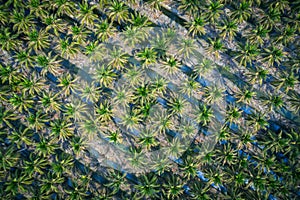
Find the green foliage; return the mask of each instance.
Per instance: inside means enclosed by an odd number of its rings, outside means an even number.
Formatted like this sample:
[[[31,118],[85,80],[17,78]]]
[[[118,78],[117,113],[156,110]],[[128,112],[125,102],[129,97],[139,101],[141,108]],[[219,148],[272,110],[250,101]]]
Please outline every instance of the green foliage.
[[[249,1],[217,0],[198,1],[190,0],[171,1],[159,0],[140,1],[102,0],[98,1],[38,0],[7,0],[0,5],[0,168],[0,197],[8,199],[196,199],[270,199],[299,199],[299,112],[300,108],[299,81],[299,2],[283,0],[267,1],[253,0]],[[112,157],[109,151],[103,152],[102,144],[112,147],[116,144],[121,151],[127,152],[126,156]],[[124,165],[108,167],[108,159],[124,159]],[[129,173],[128,164],[136,171],[142,167],[151,171],[144,173]],[[157,26],[166,28],[164,32],[148,31]],[[151,157],[146,157],[157,151],[163,152]],[[226,87],[219,86],[216,82],[226,83]],[[103,44],[112,42],[116,47]],[[217,125],[219,130],[211,130]],[[204,57],[208,52],[210,59]],[[85,74],[86,69],[92,76]],[[215,73],[222,74],[216,78]]]

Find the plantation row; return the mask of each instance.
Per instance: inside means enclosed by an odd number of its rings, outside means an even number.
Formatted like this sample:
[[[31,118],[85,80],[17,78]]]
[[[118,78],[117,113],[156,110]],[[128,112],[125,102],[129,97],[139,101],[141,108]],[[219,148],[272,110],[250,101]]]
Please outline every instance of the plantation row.
[[[257,1],[198,1],[187,0],[177,1],[150,0],[145,2],[108,0],[92,1],[33,1],[10,0],[0,5],[0,41],[1,51],[0,68],[1,86],[0,131],[1,135],[0,196],[10,199],[255,199],[297,199],[299,195],[299,104],[299,3],[286,1],[261,2]],[[166,21],[157,23],[159,18],[176,18],[175,24],[186,29],[185,34],[173,28],[156,29],[156,25],[167,26]],[[165,149],[166,156],[148,163],[152,151]],[[117,145],[124,158],[115,152],[104,151],[112,145]],[[124,166],[104,165],[107,160],[121,162]],[[140,167],[152,169],[146,173],[132,173]],[[116,48],[109,49],[111,38],[117,37]],[[216,84],[214,73],[221,73],[220,84]],[[217,124],[220,129],[217,134],[211,134],[211,129]],[[144,9],[153,9],[145,16],[137,12]],[[150,112],[154,105],[161,110],[154,114]],[[124,114],[114,107],[117,102]],[[176,8],[181,12],[175,13],[168,8]],[[154,124],[155,132],[148,127]]]

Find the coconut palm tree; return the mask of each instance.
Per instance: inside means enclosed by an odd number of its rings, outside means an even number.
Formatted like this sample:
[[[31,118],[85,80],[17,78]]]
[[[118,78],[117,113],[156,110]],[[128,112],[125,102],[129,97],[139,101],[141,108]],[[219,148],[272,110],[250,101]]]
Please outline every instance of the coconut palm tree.
[[[181,178],[179,178],[179,176],[173,174],[171,175],[168,174],[168,175],[164,184],[163,185],[163,192],[164,196],[168,199],[178,199],[183,198],[184,188],[183,189],[184,184]]]
[[[131,111],[126,111],[126,113],[125,114],[121,116],[121,122],[122,120],[121,124],[128,130],[133,130],[138,128],[140,123],[142,120],[141,115],[140,117],[139,113],[135,110]]]
[[[65,15],[69,16],[73,16],[76,5],[74,2],[71,2],[67,0],[56,0],[53,2],[49,0],[49,4],[50,4],[52,9],[54,9],[56,15],[57,14],[59,16]]]
[[[196,122],[202,124],[200,125],[206,126],[208,125],[212,118],[214,118],[214,116],[213,112],[211,108],[205,105],[202,105],[200,104],[195,113],[196,115]]]
[[[9,28],[1,28],[0,31],[0,40],[1,48],[4,50],[8,51],[13,50],[17,50],[21,43],[21,41],[16,38],[18,38],[18,34],[12,34],[12,33]]]
[[[0,88],[1,88],[0,97],[1,101],[4,103],[8,102],[8,97],[10,92],[12,92],[11,88],[7,85],[2,85]]]
[[[207,145],[203,145],[202,148],[203,146],[202,150],[204,151],[200,152],[199,159],[200,157],[200,160],[204,163],[202,164],[206,164],[203,166],[207,167],[205,166],[208,165],[215,159],[215,152],[211,150],[209,146]]]
[[[41,134],[39,136],[39,141],[36,145],[35,153],[39,156],[46,157],[48,157],[56,152],[54,151],[59,148],[58,144],[56,139],[48,138],[44,138],[46,137]]]
[[[79,25],[73,25],[72,27],[71,25],[68,31],[69,32],[67,33],[72,35],[72,41],[74,41],[79,44],[81,45],[85,45],[87,41],[88,34],[90,34],[90,31],[86,29],[83,25],[77,26]]]
[[[269,6],[273,8],[273,9],[277,9],[282,13],[285,11],[289,11],[290,9],[290,2],[286,0],[280,0],[276,2],[270,2]]]
[[[261,46],[263,46],[266,40],[267,42],[269,38],[269,33],[271,30],[271,29],[266,27],[259,23],[259,24],[256,25],[254,29],[252,29],[247,33],[246,31],[246,36],[250,43],[251,44],[257,44]]]
[[[274,194],[274,197],[276,194],[276,197],[284,199],[284,198],[288,198],[292,196],[292,198],[298,198],[295,196],[297,195],[293,193],[293,194],[290,193],[290,189],[288,188],[292,188],[288,186],[288,187],[284,184],[280,183],[282,184],[279,183],[278,179],[271,176],[269,180],[270,189],[271,188],[276,188],[273,194]]]
[[[162,65],[161,68],[165,71],[167,75],[171,75],[171,76],[176,74],[180,71],[180,67],[181,63],[176,57],[172,56],[168,56],[162,61]]]
[[[160,176],[164,174],[165,173],[166,173],[170,170],[173,165],[174,167],[174,163],[170,162],[169,158],[166,157],[166,156],[159,154],[157,154],[157,156],[156,154],[152,160],[153,162],[151,164],[151,169],[154,169],[156,174]]]
[[[39,18],[42,18],[46,16],[47,14],[46,7],[49,7],[48,2],[42,2],[39,0],[30,0],[27,4],[27,8],[29,8],[30,12],[30,14]]]
[[[180,116],[184,114],[186,112],[187,106],[188,105],[186,99],[180,95],[174,95],[169,99],[167,101],[167,105],[171,114],[179,115]]]
[[[94,21],[99,17],[92,11],[97,7],[96,5],[90,6],[89,5],[87,1],[88,0],[83,0],[82,3],[79,4],[79,12],[77,16],[79,19],[81,24],[85,24],[89,27],[92,28],[94,24]]]
[[[55,174],[48,172],[41,180],[42,184],[41,189],[41,193],[42,193],[40,197],[37,198],[42,198],[48,195],[55,192],[55,193],[59,193],[59,191],[58,186],[64,182],[64,177],[60,177]]]
[[[86,44],[84,53],[88,56],[95,54],[95,50],[96,51],[99,44],[99,41],[97,40],[93,41],[91,41],[87,42],[87,46]]]
[[[209,46],[207,48],[208,53],[218,59],[219,59],[220,55],[220,53],[224,51],[225,49],[224,45],[221,40],[220,38],[215,38],[213,39],[209,38]]]
[[[256,93],[257,92],[252,91],[252,89],[243,89],[241,90],[237,93],[235,93],[235,97],[237,98],[237,103],[240,103],[238,102],[249,104],[254,97],[255,99]]]
[[[261,196],[260,199],[263,199],[268,197],[268,194],[262,194],[261,190],[262,191],[266,190],[266,188],[267,182],[266,177],[263,173],[262,170],[257,170],[250,168],[249,171],[250,177],[248,185],[247,184],[246,188],[253,186],[257,189],[255,190],[258,191],[251,195],[253,196],[257,196],[257,197]],[[252,196],[249,194],[247,194],[247,196]],[[260,195],[257,193],[261,193]],[[261,192],[258,192],[259,191]]]
[[[129,84],[132,87],[136,86],[141,85],[142,82],[144,82],[144,76],[143,78],[144,73],[144,70],[139,67],[138,67],[135,65],[130,65],[130,67],[126,68],[126,70],[123,76],[124,78]]]
[[[54,112],[52,111],[59,112],[61,108],[61,106],[59,102],[59,95],[58,93],[54,94],[53,93],[52,91],[47,92],[43,91],[43,92],[39,94],[39,98],[38,102],[40,102],[42,106],[44,111],[48,113],[49,112]]]
[[[228,190],[227,192],[228,196],[228,199],[232,199],[230,198],[237,199],[242,199],[241,194],[242,196],[243,192],[240,188],[240,187],[245,186],[245,181],[247,176],[246,175],[244,172],[240,172],[236,173],[235,171],[237,170],[229,168],[228,169],[228,175],[230,178],[229,182],[233,184],[231,186],[233,185],[234,187],[228,187],[229,192]]]
[[[53,55],[53,52],[48,52],[48,54],[42,53],[36,56],[36,64],[41,67],[42,67],[41,75],[44,76],[48,73],[48,72],[53,74],[54,75],[60,74],[59,73],[61,64],[60,66],[60,64],[62,60],[58,59],[58,55]]]
[[[230,17],[231,17],[236,20],[240,23],[244,22],[242,21],[247,21],[250,17],[252,13],[251,4],[251,3],[245,0],[243,0],[239,2],[233,4],[234,8],[232,12],[230,13]]]
[[[16,196],[18,194],[23,193],[27,190],[29,185],[31,185],[33,181],[33,177],[27,176],[21,169],[17,169],[14,171],[10,171],[12,172],[8,173],[8,177],[7,180],[4,185],[4,192],[6,192],[8,198],[12,198]]]
[[[272,45],[268,48],[265,48],[263,53],[262,54],[262,61],[267,62],[269,66],[271,66],[275,64],[279,64],[278,65],[284,60],[286,53],[280,48],[278,48]]]
[[[186,23],[186,27],[188,28],[189,35],[190,33],[192,37],[196,36],[203,35],[206,33],[205,27],[204,26],[206,25],[206,21],[204,17],[202,16],[199,16],[192,20],[194,21],[188,22]]]
[[[265,169],[266,172],[269,172],[275,169],[276,169],[277,166],[275,165],[277,164],[276,160],[276,156],[273,154],[274,155],[270,155],[265,151],[264,151],[261,153],[253,156],[253,157],[257,162],[258,160],[258,165],[255,167],[260,168],[261,168],[261,167]]]
[[[66,199],[71,200],[75,199],[82,200],[88,198],[88,196],[90,196],[87,192],[85,187],[79,183],[78,182],[77,180],[72,180],[71,178],[71,185],[70,183],[71,187],[70,188],[65,190],[66,194],[68,195]]]
[[[277,133],[270,131],[268,131],[267,134],[264,135],[265,138],[261,139],[264,141],[260,141],[262,145],[265,145],[266,147],[265,152],[269,151],[273,154],[280,153],[278,152],[283,152],[286,154],[288,154],[292,149],[290,143],[291,145],[292,140],[292,136],[290,135],[286,135],[286,133],[281,130]]]
[[[185,38],[183,39],[182,39],[178,45],[178,52],[177,56],[180,57],[182,57],[179,55],[183,55],[183,58],[186,59],[190,58],[190,56],[194,55],[197,50],[197,46],[195,42],[196,41],[190,38]]]
[[[182,12],[186,12],[190,15],[191,15],[198,12],[202,7],[203,6],[203,2],[199,1],[187,0],[181,0],[180,2],[179,0],[179,5],[178,9]]]
[[[7,24],[8,20],[9,13],[7,7],[5,5],[1,5],[0,8],[0,24],[4,25],[5,26]]]
[[[206,58],[203,58],[203,59],[196,62],[193,67],[194,67],[193,70],[193,74],[192,76],[196,78],[199,76],[199,77],[203,77],[204,76],[209,72],[215,68],[215,66],[213,62],[211,62],[213,61]]]
[[[232,138],[237,139],[237,149],[239,150],[243,150],[247,151],[247,149],[250,149],[252,145],[255,141],[256,140],[252,137],[256,135],[256,133],[247,129],[246,130],[237,132],[238,133],[232,136],[234,137]]]
[[[186,180],[190,180],[197,176],[197,173],[200,166],[200,162],[197,160],[195,160],[192,156],[188,156],[183,160],[183,164],[178,166],[180,167],[180,170],[182,170],[183,176],[184,177],[188,179]]]
[[[173,117],[170,115],[164,110],[161,111],[163,112],[155,113],[154,112],[153,123],[158,132],[162,134],[165,134],[166,132],[174,127],[174,117]]]
[[[281,20],[281,14],[279,10],[280,9],[274,8],[270,8],[266,11],[268,12],[263,12],[261,13],[262,17],[259,18],[258,21],[260,23],[266,28],[268,29],[272,29],[273,27],[277,29],[278,22],[279,24]]]
[[[21,114],[24,111],[28,111],[28,109],[33,107],[34,101],[33,101],[31,96],[22,94],[23,95],[19,95],[15,93],[13,93],[10,98],[9,101],[9,102],[13,107],[14,109],[19,111]]]
[[[141,85],[136,87],[134,93],[133,100],[139,104],[144,105],[147,103],[152,102],[155,98],[154,94],[151,90],[151,85],[146,83],[147,84],[143,83]]]
[[[139,182],[135,187],[138,193],[141,198],[153,198],[157,197],[159,190],[160,185],[157,182],[157,176],[152,174],[143,175],[140,177],[139,178]]]
[[[238,30],[236,29],[238,28],[237,21],[235,20],[230,19],[226,18],[227,19],[222,20],[220,24],[216,27],[218,28],[220,32],[220,35],[224,40],[227,36],[229,40],[229,41],[233,41],[232,40],[236,35]]]
[[[132,146],[128,149],[130,150],[130,154],[131,154],[128,160],[129,160],[129,161],[131,165],[134,169],[141,169],[141,167],[145,167],[146,164],[144,159],[145,159],[144,155],[144,151],[140,151],[142,150],[139,148],[137,148]],[[140,195],[139,193],[138,195]]]
[[[112,21],[117,20],[118,24],[119,23],[128,21],[129,17],[128,7],[125,4],[125,3],[118,0],[114,0],[109,4],[108,11],[108,15],[109,17]]]
[[[202,171],[204,171],[204,177],[207,177],[209,179],[208,183],[210,184],[214,183],[214,185],[219,186],[217,185],[222,185],[226,180],[224,178],[225,173],[221,171],[219,164],[217,167],[212,166],[208,168],[206,168]]]
[[[276,87],[277,90],[281,90],[282,89],[286,92],[290,92],[288,91],[293,90],[298,83],[299,82],[296,78],[293,72],[290,73],[282,72],[281,71],[279,79],[276,80],[272,82]]]
[[[205,16],[209,22],[210,21],[213,24],[211,25],[215,25],[215,24],[218,20],[219,19],[222,12],[223,12],[222,8],[223,10],[224,5],[218,1],[209,0],[207,3],[206,7],[207,9],[207,13],[206,11]]]
[[[165,155],[166,155],[174,160],[182,156],[185,151],[186,145],[190,145],[188,144],[190,143],[186,144],[185,141],[181,140],[181,138],[175,136],[168,140],[168,146],[163,148],[166,153]]]
[[[0,126],[1,128],[5,126],[7,126],[11,128],[14,126],[11,123],[11,121],[14,121],[18,119],[18,117],[16,113],[15,114],[12,110],[8,110],[5,106],[4,108],[1,104],[0,111]]]
[[[267,128],[269,124],[267,120],[267,119],[266,115],[260,112],[256,112],[252,114],[249,117],[248,121],[249,125],[253,126],[254,130],[257,131],[261,129],[267,129]]]
[[[198,93],[196,92],[200,89],[200,85],[199,82],[198,82],[193,79],[185,79],[182,86],[180,88],[180,92],[182,92],[184,94],[188,95],[188,97],[192,96],[193,94]]]
[[[291,96],[289,97],[288,102],[290,106],[296,114],[297,113],[298,113],[300,109],[300,95],[295,92],[292,92]]]
[[[163,37],[168,41],[166,42],[171,43],[176,42],[173,40],[177,39],[176,37],[177,35],[176,30],[173,28],[167,28],[163,33]]]
[[[128,62],[129,55],[120,48],[117,48],[113,47],[113,49],[108,53],[109,55],[109,61],[108,66],[110,66],[113,68],[111,69],[122,70]]]
[[[136,107],[136,108],[140,113],[145,121],[146,119],[147,121],[147,119],[150,115],[152,113],[150,113],[152,106],[156,105],[155,104],[154,101],[149,101],[151,102],[147,102]]]
[[[44,128],[45,126],[45,122],[48,122],[49,120],[47,116],[48,115],[44,113],[40,110],[35,113],[31,114],[30,112],[29,115],[26,119],[26,121],[28,125],[28,127],[36,131],[38,131]]]
[[[150,65],[151,64],[155,63],[157,58],[157,53],[153,48],[149,48],[147,47],[137,53],[137,56],[142,63],[144,67],[146,67]]]
[[[109,170],[107,175],[106,178],[110,181],[104,186],[106,186],[113,189],[114,193],[118,192],[121,187],[125,185],[126,185],[127,180],[126,179],[126,173],[123,173],[119,171],[113,170]]]
[[[160,78],[156,78],[151,84],[151,88],[152,92],[154,95],[155,96],[161,96],[166,93],[168,82],[165,78],[161,77]]]
[[[25,66],[27,68],[34,67],[34,57],[32,53],[30,51],[26,50],[27,51],[22,50],[18,52],[17,52],[15,56],[14,57],[17,62],[21,65]]]
[[[121,133],[118,131],[107,131],[105,134],[107,139],[108,139],[110,143],[119,144],[121,144],[123,142],[123,138]]]
[[[271,94],[269,94],[260,98],[263,100],[264,105],[267,105],[270,112],[275,110],[275,111],[279,109],[283,108],[284,104],[283,95]]]
[[[26,160],[25,159],[23,168],[24,170],[24,174],[25,174],[30,177],[36,174],[43,175],[45,170],[49,163],[48,162],[46,158],[40,157],[34,153],[30,153],[28,160]]]
[[[221,165],[233,166],[233,165],[237,163],[238,158],[237,154],[237,150],[233,148],[231,144],[229,143],[225,144],[222,144],[220,149],[217,149],[216,152],[216,161],[221,163]]]
[[[99,87],[96,87],[95,84],[91,83],[88,83],[84,81],[83,80],[81,85],[80,83],[80,88],[78,90],[79,95],[82,100],[86,102],[97,103],[98,99],[99,99],[99,95],[100,91],[99,92]]]
[[[122,35],[124,39],[125,43],[131,47],[135,47],[136,45],[141,43],[144,39],[144,35],[141,30],[137,27],[131,26],[126,26],[125,30]]]
[[[192,195],[192,199],[202,200],[206,200],[213,199],[209,196],[211,196],[210,191],[209,192],[210,188],[209,186],[206,182],[199,180],[192,182],[191,186],[190,187],[191,190],[190,191]]]
[[[131,25],[132,24],[133,27],[141,28],[143,27],[147,27],[152,24],[146,16],[141,15],[141,13],[135,11],[132,13],[130,13],[130,17],[128,21],[129,21]]]
[[[4,148],[0,149],[0,154],[2,159],[0,161],[0,168],[1,172],[6,172],[10,171],[10,168],[16,166],[18,164],[20,157],[20,156],[19,152],[17,152],[15,147],[12,145],[7,148]]]
[[[232,133],[229,128],[228,125],[230,124],[226,125],[222,126],[222,127],[219,132],[218,135],[219,133],[218,137],[218,141],[222,144],[223,141],[226,141],[232,139],[231,137]]]
[[[294,56],[288,55],[287,54],[287,58],[283,64],[287,67],[287,70],[292,71],[294,71],[296,73],[300,72],[300,56],[292,55]]]
[[[261,85],[262,85],[265,80],[267,79],[268,75],[268,70],[261,67],[259,67],[255,70],[251,71],[248,73],[246,73],[246,76],[249,80],[251,84],[254,84],[258,82],[260,86]]]
[[[79,50],[77,47],[78,43],[71,41],[71,38],[68,37],[64,39],[59,39],[59,43],[55,48],[55,50],[59,50],[61,52],[61,56],[64,57],[64,55],[67,59],[75,57]]]
[[[96,120],[99,120],[99,122],[105,123],[105,124],[109,122],[112,118],[113,116],[113,112],[112,108],[113,110],[111,103],[107,101],[106,101],[99,103],[99,106],[96,106],[95,109],[95,114]]]
[[[33,30],[29,32],[25,39],[28,41],[27,45],[30,50],[34,50],[36,52],[41,51],[50,47],[50,45],[49,34],[44,30],[36,31],[38,30]]]
[[[78,124],[79,128],[78,127],[78,132],[83,136],[87,138],[91,141],[98,137],[98,132],[100,127],[101,129],[101,124],[99,125],[98,123],[92,116],[88,115],[89,116],[80,117],[84,119],[85,120],[80,120],[76,125]]]
[[[74,159],[71,155],[64,153],[66,152],[61,152],[60,154],[56,154],[54,158],[52,163],[51,164],[51,170],[54,175],[57,175],[57,177],[63,177],[63,175],[68,175],[66,174],[72,173],[71,170],[74,165]]]
[[[96,71],[93,75],[93,78],[98,81],[99,81],[100,86],[105,87],[110,87],[114,80],[116,79],[117,75],[114,71],[110,66],[106,67],[103,64],[102,66],[98,66],[96,67]]]
[[[133,92],[126,87],[117,87],[114,91],[113,103],[114,101],[115,105],[118,105],[122,107],[128,107],[129,103],[133,102],[134,97]]]
[[[13,25],[13,30],[18,32],[17,33],[25,32],[23,33],[30,32],[29,29],[35,29],[35,23],[33,19],[34,19],[34,16],[29,14],[30,15],[26,15],[24,10],[20,10],[14,9],[12,15],[10,19],[10,23],[14,24]]]
[[[156,10],[160,10],[162,2],[163,4],[165,0],[150,0],[145,3],[148,4],[152,9]]]
[[[156,34],[155,37],[150,40],[151,45],[157,53],[158,58],[160,58],[164,59],[166,56],[166,55],[170,50],[170,43],[167,38],[166,38],[162,35]],[[150,36],[146,35],[145,38],[147,38]]]
[[[81,121],[87,118],[86,114],[88,110],[86,104],[81,101],[82,100],[76,99],[72,99],[72,101],[71,103],[67,103],[62,109],[63,111],[63,113],[66,119],[71,119],[75,121],[75,122],[80,121]]]
[[[224,97],[226,89],[223,88],[218,86],[217,84],[213,84],[215,85],[211,85],[204,88],[204,92],[203,97],[205,102],[209,104],[212,104],[217,103],[225,99],[224,98]]]
[[[226,112],[226,122],[229,122],[230,124],[232,123],[236,123],[240,122],[242,115],[242,111],[238,107],[230,105],[228,110]]]
[[[280,33],[276,38],[275,42],[277,43],[281,43],[286,46],[288,46],[294,42],[295,40],[296,34],[296,30],[298,30],[294,27],[288,24],[280,29]]]
[[[45,31],[49,33],[49,32],[53,31],[54,35],[58,37],[60,33],[65,33],[65,32],[67,28],[67,23],[63,20],[57,17],[56,15],[52,14],[48,14],[48,15],[44,17],[41,19],[44,24],[46,25],[45,30]]]
[[[256,44],[250,44],[247,40],[246,44],[239,43],[239,49],[238,53],[235,57],[235,59],[239,61],[239,65],[242,65],[246,67],[249,63],[250,66],[254,60],[255,61],[259,55],[260,52]]]
[[[294,13],[293,17],[294,16],[295,17],[288,18],[290,17],[286,18],[284,18],[286,21],[287,19],[287,21],[292,23],[299,32],[300,28],[300,24],[299,22],[300,16],[297,11],[295,12],[292,11],[292,13]],[[292,9],[293,10],[293,6],[291,7]]]
[[[157,132],[153,132],[153,130],[143,130],[140,135],[139,139],[138,140],[138,144],[139,144],[143,147],[148,151],[152,149],[150,148],[157,146],[159,143],[156,138]]]
[[[96,34],[98,39],[101,39],[101,41],[106,42],[108,39],[109,38],[115,34],[117,30],[116,29],[111,23],[109,23],[107,19],[105,20],[100,21],[100,23],[95,24],[95,30],[94,28],[95,34]]]
[[[50,122],[51,130],[51,135],[60,140],[66,141],[69,137],[70,139],[74,134],[74,128],[72,127],[72,123],[69,121],[61,119],[57,119]]]
[[[185,119],[180,123],[180,127],[178,127],[178,131],[183,139],[193,139],[198,131],[198,129],[197,125],[193,122],[189,120],[185,120]]]
[[[8,7],[11,6],[14,8],[21,8],[25,6],[24,4],[25,3],[19,0],[9,0],[5,2],[4,6]]]
[[[63,74],[65,75],[61,75],[63,76],[59,78],[59,82],[58,86],[61,87],[61,94],[64,94],[62,95],[67,96],[71,94],[77,87],[76,83],[77,79],[78,78],[72,78],[71,74]]]
[[[8,139],[9,139],[20,149],[21,147],[25,147],[31,145],[32,145],[32,137],[34,133],[33,132],[31,129],[22,127],[20,126],[18,130],[16,130],[12,131],[10,135],[8,135]]]

